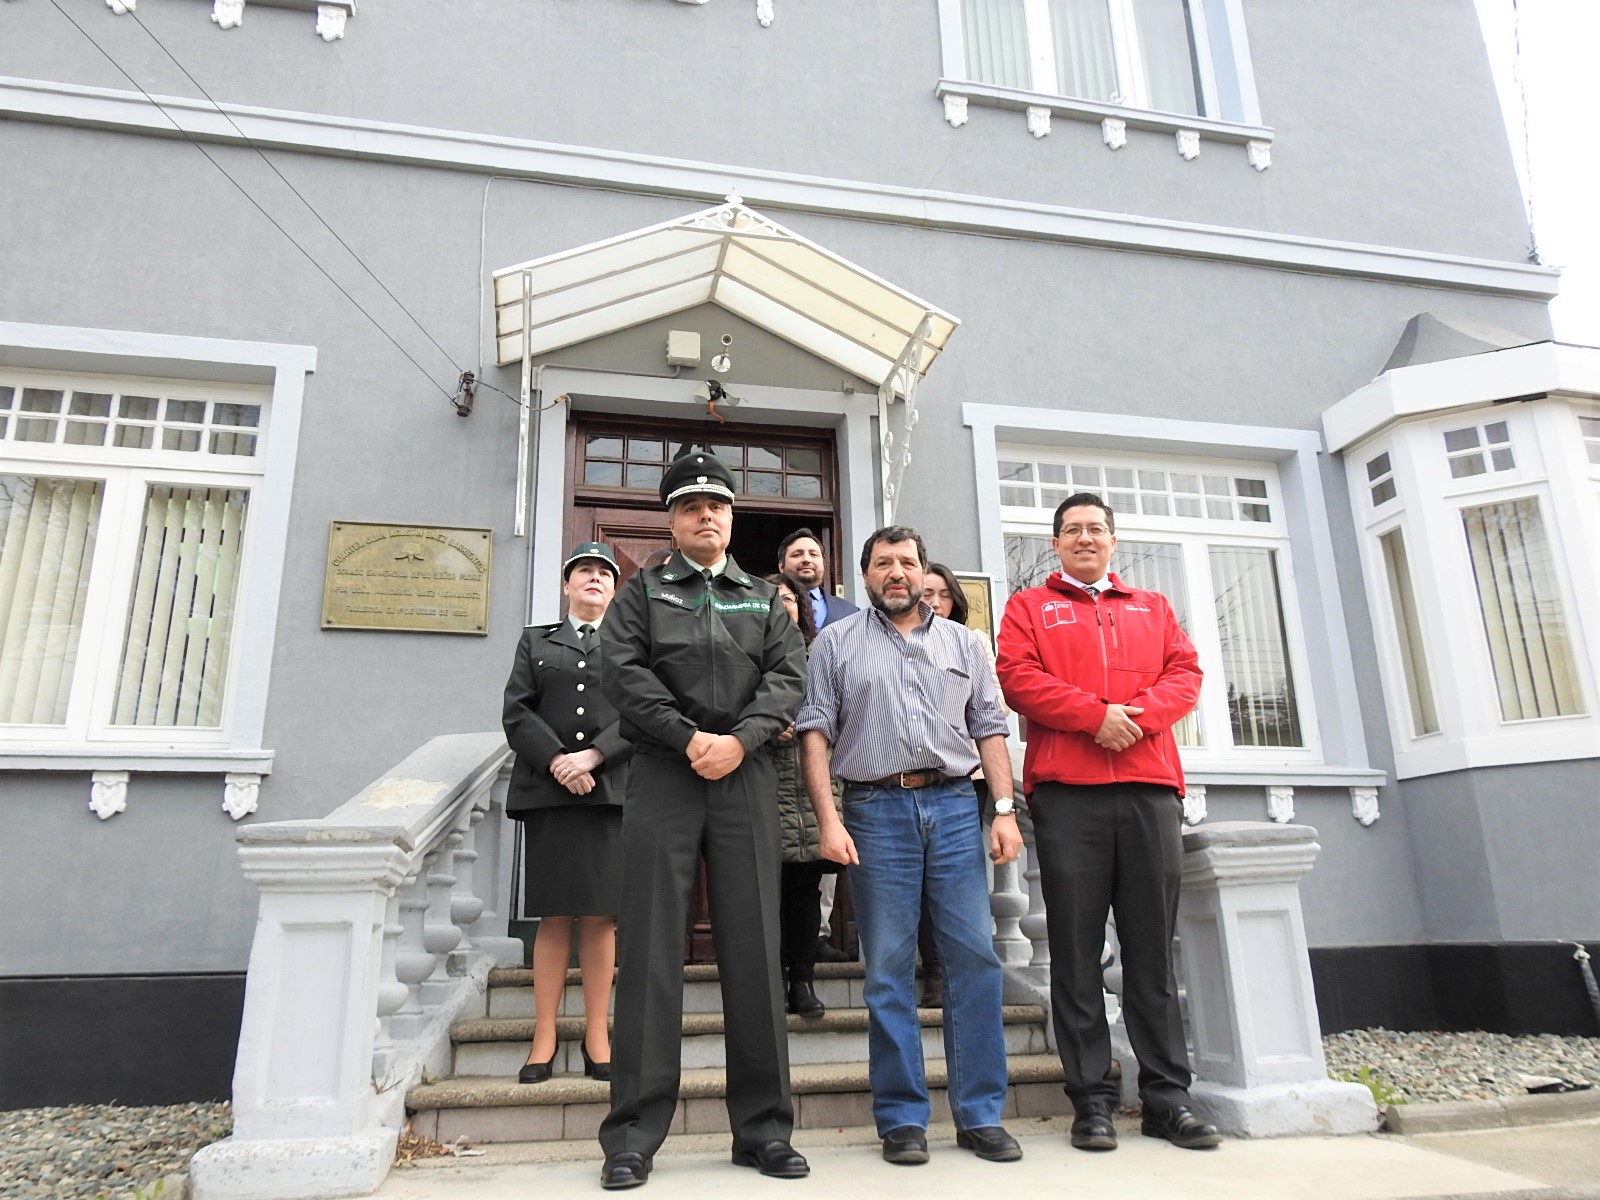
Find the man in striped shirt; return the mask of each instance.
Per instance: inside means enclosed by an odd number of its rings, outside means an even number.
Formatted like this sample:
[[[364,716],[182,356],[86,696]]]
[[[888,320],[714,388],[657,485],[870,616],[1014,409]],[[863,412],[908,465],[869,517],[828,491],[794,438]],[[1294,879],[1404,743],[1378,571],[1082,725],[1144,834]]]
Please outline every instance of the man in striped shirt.
[[[993,950],[981,817],[970,776],[981,762],[996,803],[987,850],[997,864],[1016,859],[1022,844],[1012,809],[1011,768],[993,672],[974,631],[938,617],[921,599],[927,556],[921,537],[911,528],[896,525],[873,532],[862,549],[861,570],[871,606],[825,628],[812,647],[806,698],[796,719],[806,784],[819,820],[822,853],[849,866],[866,971],[864,997],[869,1013],[869,1068],[876,1124],[886,1161],[907,1165],[928,1162],[926,1130],[930,1114],[914,988],[917,929],[925,891],[947,980],[943,1028],[957,1144],[990,1161],[1016,1161],[1022,1150],[999,1123],[1007,1089],[1000,964]],[[843,779],[842,818],[833,801],[829,773]]]

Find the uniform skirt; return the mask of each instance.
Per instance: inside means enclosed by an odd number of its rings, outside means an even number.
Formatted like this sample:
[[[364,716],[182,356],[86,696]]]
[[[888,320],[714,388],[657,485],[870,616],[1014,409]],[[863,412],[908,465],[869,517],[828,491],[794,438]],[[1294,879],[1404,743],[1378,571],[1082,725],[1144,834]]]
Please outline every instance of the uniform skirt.
[[[622,808],[616,804],[566,805],[528,810],[521,816],[524,838],[524,913],[525,917],[599,915],[617,916],[620,906],[622,874]]]

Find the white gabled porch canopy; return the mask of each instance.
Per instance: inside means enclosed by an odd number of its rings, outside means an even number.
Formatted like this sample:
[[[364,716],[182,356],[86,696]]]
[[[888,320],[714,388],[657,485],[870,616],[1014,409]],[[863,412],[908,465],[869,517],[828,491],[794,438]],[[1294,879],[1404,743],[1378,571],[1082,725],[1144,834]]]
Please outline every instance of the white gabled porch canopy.
[[[909,397],[960,322],[955,317],[746,207],[735,193],[725,204],[636,231],[499,270],[494,273],[497,362],[507,365],[709,302],[714,303],[824,360],[875,384],[883,395]]]

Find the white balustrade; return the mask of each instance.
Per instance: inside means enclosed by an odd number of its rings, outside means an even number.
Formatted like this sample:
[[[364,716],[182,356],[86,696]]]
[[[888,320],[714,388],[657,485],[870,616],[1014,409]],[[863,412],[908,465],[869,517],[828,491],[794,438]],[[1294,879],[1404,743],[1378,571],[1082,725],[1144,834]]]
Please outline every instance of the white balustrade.
[[[507,937],[503,903],[511,839],[501,837],[508,749],[499,733],[437,737],[322,819],[254,824],[237,830],[241,868],[262,894],[250,960],[234,1084],[232,1137],[200,1150],[189,1167],[194,1200],[257,1200],[365,1195],[378,1187],[392,1164],[407,1091],[427,1071],[440,1072],[448,1061],[450,1023],[481,1009],[490,967],[520,962],[520,943]]]

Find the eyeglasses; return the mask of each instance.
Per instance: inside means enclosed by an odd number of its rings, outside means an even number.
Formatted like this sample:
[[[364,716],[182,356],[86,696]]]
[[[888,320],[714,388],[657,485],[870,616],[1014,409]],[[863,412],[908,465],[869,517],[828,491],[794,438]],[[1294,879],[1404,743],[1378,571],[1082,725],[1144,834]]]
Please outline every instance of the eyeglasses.
[[[1059,537],[1076,538],[1086,534],[1091,537],[1098,538],[1110,535],[1111,531],[1108,527],[1102,524],[1095,524],[1087,526],[1070,525],[1062,527]]]
[[[786,592],[781,595],[781,601],[787,605],[798,605],[798,598],[792,594]]]

